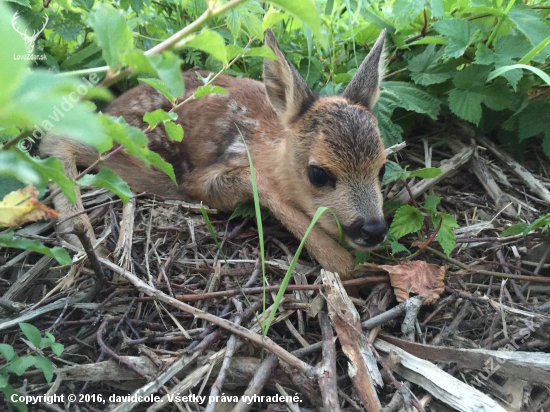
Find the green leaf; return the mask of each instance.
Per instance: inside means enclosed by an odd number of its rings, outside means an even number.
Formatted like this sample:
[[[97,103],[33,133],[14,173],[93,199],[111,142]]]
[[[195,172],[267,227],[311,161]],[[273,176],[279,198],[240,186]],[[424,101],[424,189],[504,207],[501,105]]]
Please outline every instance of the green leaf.
[[[482,111],[481,104],[484,99],[483,94],[470,90],[463,90],[458,88],[451,91],[449,95],[449,106],[452,112],[461,118],[477,125],[481,119]]]
[[[530,137],[535,136],[541,133],[550,133],[550,124],[548,120],[550,116],[550,107],[547,102],[539,100],[532,100],[527,106],[518,116],[518,135],[520,141]]]
[[[388,81],[382,83],[382,87],[388,92],[396,96],[397,100],[396,104],[404,109],[426,114],[434,119],[438,116],[440,109],[440,101],[428,93],[411,83],[403,82]]]
[[[164,123],[165,130],[170,138],[170,139],[179,142],[183,141],[184,131],[182,127],[182,126],[171,121]]]
[[[424,206],[424,210],[428,212],[434,213],[437,212],[437,206],[440,202],[441,201],[441,197],[432,195],[427,195],[426,198]]]
[[[531,42],[532,46],[536,46],[543,42],[550,34],[550,28],[545,21],[543,15],[520,2],[516,2],[514,6],[510,11],[508,15],[511,20],[515,23],[517,27]],[[544,49],[544,53],[540,54],[535,60],[543,62],[550,51],[550,46],[548,46]]]
[[[55,354],[60,357],[64,350],[64,345],[60,343],[55,342],[50,345],[50,347],[54,353]]]
[[[383,184],[386,184],[400,180],[406,180],[409,176],[411,173],[401,167],[398,163],[391,161],[387,161],[385,166],[385,170],[383,180]]]
[[[393,255],[397,254],[401,252],[405,252],[409,254],[410,256],[410,252],[408,248],[398,242],[398,239],[394,236],[389,236],[389,244],[392,250]]]
[[[7,376],[8,375],[0,374],[0,390],[1,390],[5,388],[9,385]]]
[[[435,52],[435,45],[431,44],[421,53],[415,56],[409,61],[408,68],[411,73],[411,77],[415,83],[423,85],[428,85],[441,83],[452,77],[455,70],[453,66],[449,62],[445,63],[438,63],[443,55],[443,49]]]
[[[256,56],[273,60],[277,59],[273,52],[269,47],[265,46],[260,46],[262,47],[257,47],[248,49],[245,51],[244,56],[250,57],[252,56]]]
[[[161,122],[177,120],[178,115],[175,113],[169,113],[161,109],[156,110],[145,114],[143,118],[144,121],[154,128],[157,124]]]
[[[69,265],[73,262],[66,250],[60,247],[48,248],[37,240],[13,238],[14,232],[10,230],[9,232],[0,234],[0,246],[22,249],[28,250],[46,255],[55,258],[60,265]]]
[[[112,6],[105,3],[99,3],[94,8],[90,14],[87,21],[94,31],[97,44],[101,47],[105,61],[111,68],[117,68],[119,65],[119,56],[133,49],[133,34],[127,24],[125,14],[121,11],[116,9]]]
[[[185,40],[183,44],[186,47],[192,47],[206,52],[210,54],[215,58],[225,64],[229,63],[228,62],[224,39],[218,33],[208,29],[203,29],[200,33]]]
[[[55,342],[55,338],[51,333],[46,331],[45,334],[46,337],[50,343],[50,344]]]
[[[11,400],[13,395],[20,395],[19,393],[14,390],[12,386],[8,383],[6,387],[2,388],[0,388],[0,390],[4,395],[6,399],[10,399]],[[18,396],[13,398],[17,400],[16,401],[11,403],[20,411],[23,412],[27,412],[28,410],[27,405],[23,402],[18,400],[20,396]]]
[[[433,24],[434,29],[443,35],[444,39],[447,43],[444,53],[444,57],[451,58],[456,58],[461,57],[469,46],[476,38],[476,30],[473,24],[468,20],[456,18],[446,18]]]
[[[432,167],[430,168],[424,168],[418,169],[414,171],[411,171],[409,175],[411,177],[430,178],[434,178],[442,174],[443,174],[443,172],[441,168]]]
[[[148,78],[138,78],[138,81],[145,83],[149,85],[154,88],[165,96],[168,100],[172,102],[176,101],[176,97],[171,93],[169,89],[164,82],[158,79]]]
[[[251,201],[246,201],[244,202],[238,203],[234,211],[230,217],[229,220],[230,220],[237,217],[247,218],[245,217],[254,217],[255,215],[255,207],[253,202]]]
[[[356,251],[354,260],[356,265],[362,264],[368,261],[370,257],[370,253],[365,251]]]
[[[27,153],[22,152],[15,147],[11,147],[8,151],[0,151],[0,175],[16,178],[27,185],[31,185],[40,188],[45,188],[47,184],[48,180],[55,182],[71,202],[74,202],[76,198],[74,190],[75,181],[67,178],[62,164],[59,159],[52,157],[45,159],[40,159],[36,157],[32,157]]]
[[[541,70],[535,67],[523,64],[513,64],[515,65],[506,66],[496,69],[488,76],[487,81],[489,81],[497,77],[502,75],[511,70],[520,69],[526,69],[531,71],[541,78],[545,82],[550,86],[550,76]]]
[[[424,0],[396,0],[393,4],[392,11],[395,16],[395,21],[396,29],[399,30],[409,25],[419,14],[423,12],[424,8],[425,2]]]
[[[172,52],[162,52],[164,53],[151,56],[147,56],[149,62],[156,72],[158,77],[164,84],[172,96],[180,98],[183,97],[185,91],[185,87],[181,71],[182,60]]]
[[[313,1],[307,0],[269,0],[269,3],[274,4],[285,10],[299,19],[311,29],[314,35],[320,39],[323,38],[321,30],[321,25],[319,13]]]
[[[528,225],[523,222],[521,222],[511,226],[505,230],[504,230],[500,236],[501,237],[514,236],[522,233],[527,229]]]
[[[204,86],[199,86],[194,94],[195,98],[197,99],[204,96],[208,94],[224,94],[222,95],[228,94],[227,90],[219,86],[213,85],[202,85]]]
[[[456,239],[455,235],[452,230],[452,228],[458,228],[459,226],[456,221],[454,217],[448,214],[444,213],[434,215],[433,222],[434,226],[438,225],[441,218],[443,219],[440,229],[437,234],[438,241],[447,257],[449,257],[453,249],[456,244]]]
[[[42,370],[45,378],[48,383],[51,382],[52,378],[53,378],[54,366],[52,362],[46,358],[44,357],[36,357],[34,366],[39,369]]]
[[[32,356],[27,356],[19,357],[15,356],[12,360],[7,369],[12,372],[19,376],[20,376],[30,367],[35,365],[36,361],[36,357]]]
[[[12,346],[7,344],[0,344],[0,354],[4,357],[6,361],[10,361],[15,355],[15,354],[14,350]]]
[[[24,334],[27,338],[36,348],[40,348],[40,344],[41,342],[42,336],[39,330],[34,325],[26,323],[20,323],[19,325]]]
[[[398,239],[406,235],[417,231],[421,229],[423,222],[423,215],[415,207],[408,205],[403,205],[397,210],[388,232]]]
[[[133,196],[130,188],[127,183],[123,180],[113,171],[107,168],[102,168],[97,175],[91,174],[87,174],[76,182],[81,186],[97,186],[106,188],[114,193],[121,198],[124,204]]]

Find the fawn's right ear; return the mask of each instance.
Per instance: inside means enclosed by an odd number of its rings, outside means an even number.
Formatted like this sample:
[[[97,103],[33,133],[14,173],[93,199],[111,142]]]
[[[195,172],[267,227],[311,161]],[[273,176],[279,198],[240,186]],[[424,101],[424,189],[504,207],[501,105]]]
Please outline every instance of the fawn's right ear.
[[[264,82],[269,100],[278,116],[291,120],[305,111],[316,99],[304,80],[296,69],[288,60],[281,50],[277,41],[271,29],[267,29],[264,34],[266,45],[272,50],[276,57],[276,60],[264,59]]]

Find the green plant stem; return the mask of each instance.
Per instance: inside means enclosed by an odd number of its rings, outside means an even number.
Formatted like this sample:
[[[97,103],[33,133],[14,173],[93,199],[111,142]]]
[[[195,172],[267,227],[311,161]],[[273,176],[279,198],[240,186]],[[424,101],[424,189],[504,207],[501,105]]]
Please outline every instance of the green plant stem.
[[[443,221],[443,217],[441,217],[439,223],[437,227],[429,238],[425,243],[425,244],[420,247],[418,251],[418,254],[422,254],[427,246],[434,240],[437,234],[441,228]]]
[[[31,136],[31,132],[29,131],[24,131],[20,133],[20,134],[6,142],[1,148],[1,150],[6,151],[10,149],[12,147],[16,145],[22,140]]]
[[[495,39],[502,25],[511,9],[514,5],[516,0],[510,0],[505,10],[498,20],[497,24],[491,33],[488,40],[487,41],[486,46],[489,48]]]

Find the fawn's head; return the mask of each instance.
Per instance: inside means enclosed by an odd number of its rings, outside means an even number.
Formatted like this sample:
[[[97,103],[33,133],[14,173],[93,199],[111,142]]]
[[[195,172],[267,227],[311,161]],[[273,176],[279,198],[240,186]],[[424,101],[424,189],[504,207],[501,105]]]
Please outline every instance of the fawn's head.
[[[381,181],[384,171],[386,156],[376,119],[371,111],[378,98],[380,82],[384,68],[384,47],[385,31],[383,31],[341,97],[316,97],[298,72],[281,51],[272,31],[265,32],[265,42],[273,51],[277,60],[264,60],[264,82],[270,102],[285,126],[286,160],[289,164],[284,176],[292,192],[293,199],[303,210],[312,215],[319,206],[329,207],[337,217],[343,228],[346,241],[356,249],[365,249],[375,246],[385,239],[387,228],[382,211]],[[331,216],[320,221],[324,230],[335,237],[339,231]]]

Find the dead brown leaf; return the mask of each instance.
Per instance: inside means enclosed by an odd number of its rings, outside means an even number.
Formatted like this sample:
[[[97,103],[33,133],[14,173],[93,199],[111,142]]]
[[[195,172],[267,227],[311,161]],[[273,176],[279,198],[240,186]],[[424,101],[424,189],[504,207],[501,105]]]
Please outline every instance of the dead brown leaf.
[[[417,294],[425,299],[425,304],[430,304],[436,301],[444,290],[444,278],[448,267],[429,264],[423,261],[410,261],[403,264],[397,265],[380,265],[379,267],[385,270],[389,273],[391,283],[394,288],[397,300],[401,302],[409,298],[411,292]]]
[[[36,221],[42,219],[51,219],[59,216],[59,212],[44,205],[37,198],[39,192],[34,186],[29,186],[22,189],[7,194],[0,203],[0,225],[5,227],[16,226],[23,223]]]

